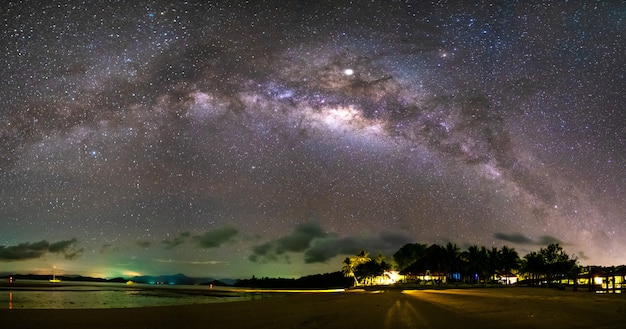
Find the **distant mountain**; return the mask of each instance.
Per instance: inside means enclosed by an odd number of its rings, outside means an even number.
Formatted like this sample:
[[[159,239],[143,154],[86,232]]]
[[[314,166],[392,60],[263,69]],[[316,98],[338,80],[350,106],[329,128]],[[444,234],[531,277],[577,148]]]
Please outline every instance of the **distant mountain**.
[[[78,275],[60,275],[55,277],[63,281],[88,282],[126,282],[126,280],[122,278],[105,279],[101,278],[89,277]],[[31,274],[13,274],[11,275],[4,275],[0,276],[0,278],[6,278],[11,277],[15,280],[35,280],[46,281],[52,278],[52,274],[47,275]]]
[[[97,282],[109,282],[124,283],[128,281],[129,279],[137,283],[156,284],[198,285],[202,284],[218,286],[233,286],[237,280],[233,279],[223,278],[218,280],[211,277],[202,277],[198,278],[194,277],[189,277],[180,273],[179,274],[169,275],[149,276],[151,275],[137,276],[130,278],[117,277],[108,279],[102,278],[90,277],[78,275],[57,275],[57,278],[63,281]],[[26,274],[0,273],[0,279],[7,279],[11,277],[16,280],[37,280],[48,281],[52,276],[52,274],[38,275],[40,274]]]
[[[169,275],[151,276],[147,275],[141,276],[136,276],[129,279],[137,283],[158,284],[196,285],[217,280],[210,277],[199,278],[195,278],[189,277],[183,274],[179,273],[180,274]]]
[[[237,279],[222,278],[218,280],[217,280],[225,285],[230,286],[234,286],[237,281]]]
[[[200,285],[207,286],[223,286],[230,286],[233,284],[228,284],[219,280],[214,280],[212,281],[203,283]]]

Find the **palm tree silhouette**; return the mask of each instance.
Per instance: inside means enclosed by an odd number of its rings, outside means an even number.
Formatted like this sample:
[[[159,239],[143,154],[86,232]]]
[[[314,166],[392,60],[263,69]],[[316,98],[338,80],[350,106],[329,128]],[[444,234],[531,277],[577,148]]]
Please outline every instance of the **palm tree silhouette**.
[[[470,281],[474,281],[477,283],[479,283],[481,279],[485,280],[488,273],[488,252],[484,246],[479,247],[476,245],[468,247],[467,251],[462,253],[462,257],[465,263],[465,267],[464,271],[466,276]]]
[[[511,271],[519,268],[520,259],[518,254],[514,248],[510,248],[507,246],[502,246],[499,252],[499,268],[502,272],[502,274],[511,274]],[[508,280],[507,283],[508,285]]]

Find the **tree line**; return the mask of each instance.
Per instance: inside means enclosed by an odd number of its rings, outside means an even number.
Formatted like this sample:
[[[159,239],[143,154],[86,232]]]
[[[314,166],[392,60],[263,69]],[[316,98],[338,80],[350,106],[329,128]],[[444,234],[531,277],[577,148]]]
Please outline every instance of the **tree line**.
[[[309,275],[301,277],[296,279],[292,278],[272,278],[266,277],[258,278],[254,276],[249,279],[238,279],[233,286],[240,287],[263,288],[334,288],[343,288],[351,285],[351,279],[347,278],[341,272],[337,271],[337,272]]]
[[[559,244],[551,244],[544,248],[529,253],[521,258],[516,250],[507,246],[487,248],[483,246],[472,245],[463,251],[451,242],[445,245],[410,243],[403,246],[388,259],[383,255],[379,254],[373,257],[366,250],[345,259],[341,271],[304,276],[297,279],[263,277],[237,280],[234,286],[264,288],[316,288],[345,287],[375,283],[375,278],[382,275],[385,271],[395,270],[403,274],[415,274],[427,271],[446,274],[446,282],[487,283],[494,280],[499,275],[510,274],[520,274],[527,278],[530,283],[566,278],[575,278],[580,270],[577,259],[567,254]]]
[[[531,252],[521,258],[515,249],[507,246],[487,248],[483,246],[473,245],[462,251],[456,244],[450,243],[443,245],[434,244],[429,246],[425,244],[415,243],[410,243],[403,246],[393,254],[391,262],[382,255],[370,257],[368,251],[363,251],[351,257],[347,257],[343,262],[342,273],[347,277],[352,278],[355,285],[372,283],[375,277],[382,275],[385,271],[396,270],[405,275],[414,275],[428,271],[432,273],[444,273],[447,282],[486,283],[495,280],[497,276],[501,276],[509,274],[524,274],[530,282],[548,281],[568,277],[575,277],[579,271],[578,258],[568,255],[558,243],[551,244],[537,251]]]

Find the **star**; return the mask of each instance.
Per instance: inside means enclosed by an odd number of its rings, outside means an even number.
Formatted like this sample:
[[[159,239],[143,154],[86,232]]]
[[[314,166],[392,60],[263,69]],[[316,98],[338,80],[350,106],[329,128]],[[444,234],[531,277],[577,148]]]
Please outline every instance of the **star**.
[[[528,3],[479,6],[465,4],[400,3],[391,7],[380,3],[339,4],[323,2],[277,7],[266,2],[142,2],[27,6],[18,2],[8,3],[3,21],[0,151],[0,248],[60,243],[58,250],[41,249],[37,255],[10,262],[0,259],[7,272],[49,268],[52,261],[64,272],[118,276],[127,273],[179,273],[220,277],[291,276],[336,271],[345,257],[364,249],[389,256],[407,242],[515,247],[521,255],[557,240],[583,264],[614,265],[626,263],[623,248],[626,174],[625,95],[622,4],[606,2],[588,4],[571,3],[549,8]]]

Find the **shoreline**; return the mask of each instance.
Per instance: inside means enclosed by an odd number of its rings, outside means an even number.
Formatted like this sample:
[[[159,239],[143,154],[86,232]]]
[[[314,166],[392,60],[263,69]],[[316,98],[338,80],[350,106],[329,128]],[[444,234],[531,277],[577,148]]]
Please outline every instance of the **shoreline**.
[[[344,292],[345,289],[256,289],[249,288],[195,285],[112,284],[108,283],[65,282],[61,284],[54,284],[34,281],[8,285],[0,285],[0,309],[92,309],[128,308],[204,304],[208,304],[271,298],[277,298],[288,295],[306,293],[327,293]]]
[[[136,308],[88,309],[0,309],[0,326],[4,328],[25,328],[44,327],[53,329],[94,328],[204,328],[219,324],[220,328],[398,328],[406,327],[445,328],[459,327],[471,328],[621,328],[626,321],[626,294],[601,294],[521,287],[502,289],[401,290],[397,289],[367,291],[363,290],[334,293],[299,293],[281,297],[256,300],[220,303]]]

